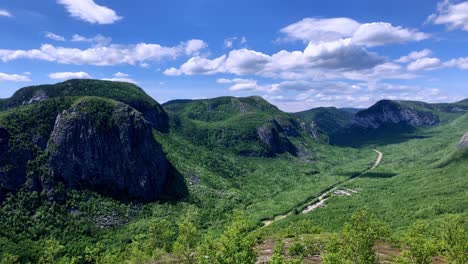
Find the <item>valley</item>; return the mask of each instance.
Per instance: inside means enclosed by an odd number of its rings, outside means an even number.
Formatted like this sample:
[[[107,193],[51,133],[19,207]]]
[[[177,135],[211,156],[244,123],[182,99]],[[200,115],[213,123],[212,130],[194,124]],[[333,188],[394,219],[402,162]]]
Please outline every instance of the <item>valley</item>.
[[[210,99],[171,101],[161,105],[136,86],[128,83],[92,80],[71,80],[62,83],[23,88],[0,103],[0,249],[2,260],[10,256],[18,262],[39,262],[51,256],[59,263],[166,263],[225,259],[230,250],[246,250],[246,258],[257,259],[256,249],[265,243],[279,245],[286,240],[286,259],[325,261],[346,251],[347,239],[358,239],[360,233],[352,228],[376,229],[372,241],[395,253],[389,257],[392,261],[404,252],[408,237],[421,237],[421,243],[446,240],[438,237],[444,229],[440,224],[450,220],[462,236],[466,226],[468,173],[467,150],[463,137],[468,130],[468,101],[442,104],[385,100],[355,114],[334,108],[320,108],[298,114],[285,113],[260,97],[222,97]],[[436,245],[430,256],[441,259],[446,258],[445,244]],[[428,225],[431,235],[413,230]],[[232,249],[231,241],[236,241],[246,247]]]

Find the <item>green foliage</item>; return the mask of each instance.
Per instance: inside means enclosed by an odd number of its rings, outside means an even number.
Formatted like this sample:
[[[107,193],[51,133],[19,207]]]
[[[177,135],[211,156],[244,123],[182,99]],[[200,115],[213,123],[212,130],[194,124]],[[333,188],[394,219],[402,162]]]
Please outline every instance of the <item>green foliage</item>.
[[[180,260],[184,263],[188,263],[191,264],[196,262],[194,251],[198,242],[198,237],[199,235],[198,230],[195,224],[195,220],[196,216],[194,211],[190,210],[182,220],[178,224],[178,236],[174,244],[174,253],[178,255]]]
[[[19,263],[19,257],[11,254],[9,253],[5,253],[5,254],[1,256],[0,260],[0,264],[15,264]]]
[[[42,254],[39,259],[39,264],[51,264],[56,263],[59,258],[59,254],[63,251],[64,247],[64,246],[60,244],[57,240],[53,239],[46,239],[44,243],[44,249]]]
[[[288,254],[292,256],[304,256],[306,252],[306,249],[303,243],[302,243],[296,239],[290,245],[288,249]]]
[[[271,258],[269,263],[272,264],[284,264],[286,263],[283,255],[284,246],[284,242],[282,241],[278,241],[275,245],[273,254]]]
[[[229,223],[224,231],[216,242],[213,242],[211,235],[206,236],[203,242],[199,248],[198,257],[198,263],[226,264],[247,263],[256,263],[256,254],[254,250],[255,240],[249,233],[252,227],[246,220],[244,214],[236,210],[232,217],[232,221]]]
[[[442,223],[441,240],[443,253],[446,257],[449,263],[454,264],[460,264],[468,262],[468,234],[466,230],[466,224],[460,216],[451,216]]]
[[[338,240],[332,240],[328,248],[327,255],[324,260],[324,263],[333,263],[338,259],[343,263],[350,263],[359,264],[374,263],[375,259],[374,242],[379,238],[388,234],[388,230],[382,222],[376,220],[374,216],[366,210],[357,210],[352,216],[349,222],[347,222],[344,226],[341,234]]]
[[[302,121],[309,122],[313,122],[318,127],[321,132],[327,135],[333,134],[342,129],[347,125],[354,115],[346,111],[332,107],[320,107],[312,109],[305,111],[292,114]]]
[[[436,251],[436,241],[435,241],[429,225],[421,222],[417,222],[411,226],[408,232],[404,233],[401,237],[402,250],[403,250],[397,260],[398,263],[425,264],[428,264],[432,262],[431,259]]]

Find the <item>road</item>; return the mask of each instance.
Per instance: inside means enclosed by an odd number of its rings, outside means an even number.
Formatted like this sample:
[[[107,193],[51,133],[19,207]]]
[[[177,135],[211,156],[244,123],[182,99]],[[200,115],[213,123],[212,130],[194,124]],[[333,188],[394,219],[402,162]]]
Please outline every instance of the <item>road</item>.
[[[322,192],[318,197],[314,197],[311,201],[315,200],[317,201],[307,206],[302,212],[304,214],[308,213],[317,209],[318,208],[325,206],[325,202],[327,201],[330,196],[330,194],[337,190],[340,186],[353,180],[363,175],[369,171],[374,169],[379,166],[381,162],[384,154],[376,149],[373,150],[377,153],[377,157],[375,161],[372,166],[362,172],[362,173],[355,177],[350,178],[340,183],[335,186],[333,186],[326,191]],[[275,219],[262,221],[262,225],[265,227],[277,221],[285,218],[293,213],[291,210],[289,213],[283,215],[279,215],[274,218]]]

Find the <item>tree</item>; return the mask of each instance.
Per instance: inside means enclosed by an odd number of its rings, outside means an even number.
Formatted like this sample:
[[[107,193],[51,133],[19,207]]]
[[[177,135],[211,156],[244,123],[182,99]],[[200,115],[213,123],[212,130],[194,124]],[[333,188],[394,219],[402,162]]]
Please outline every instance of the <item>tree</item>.
[[[468,263],[468,238],[464,223],[461,217],[457,216],[451,216],[446,220],[445,220],[442,226],[441,239],[443,253],[447,258],[448,262],[454,264],[461,264]]]
[[[183,262],[191,264],[195,262],[195,258],[194,249],[198,240],[198,230],[194,223],[195,214],[193,211],[189,211],[183,219],[183,220],[178,223],[178,236],[174,244],[174,253],[176,253]]]
[[[347,222],[344,226],[340,237],[330,243],[327,253],[324,259],[324,263],[338,263],[371,264],[375,263],[375,256],[374,243],[377,239],[387,235],[389,231],[387,226],[381,222],[376,220],[374,216],[364,209],[360,209],[353,214],[349,222]]]
[[[256,254],[254,250],[255,241],[253,237],[249,235],[250,227],[249,223],[246,220],[244,214],[239,212],[235,212],[233,216],[233,221],[229,224],[224,232],[221,236],[219,240],[220,246],[220,250],[217,259],[218,263],[223,264],[236,264],[240,263],[247,264],[256,262]]]
[[[433,238],[428,225],[422,222],[418,221],[410,227],[408,232],[407,232],[402,235],[401,240],[403,250],[397,259],[397,263],[412,264],[430,264],[432,255],[436,252],[435,242]]]
[[[45,242],[43,254],[39,259],[39,263],[44,264],[49,264],[56,263],[58,259],[58,257],[60,253],[64,248],[64,246],[60,244],[57,240],[52,238],[53,239],[47,239]]]
[[[235,212],[232,218],[232,222],[228,224],[226,228],[218,240],[215,241],[212,235],[207,235],[198,250],[198,264],[237,264],[239,263],[248,264],[256,262],[256,254],[254,250],[255,240],[249,233],[251,227],[245,218],[244,214],[240,212]]]
[[[284,242],[282,241],[281,241],[277,243],[274,248],[274,252],[271,259],[269,263],[272,264],[284,264],[286,263],[284,258],[283,253]]]
[[[16,264],[21,262],[19,262],[19,258],[18,256],[7,253],[3,254],[0,260],[0,264]]]

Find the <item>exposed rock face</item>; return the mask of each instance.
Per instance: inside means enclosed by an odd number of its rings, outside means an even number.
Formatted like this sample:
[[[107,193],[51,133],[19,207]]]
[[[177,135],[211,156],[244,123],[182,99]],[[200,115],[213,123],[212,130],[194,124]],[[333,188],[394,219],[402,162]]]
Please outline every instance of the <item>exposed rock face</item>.
[[[286,132],[280,124],[276,120],[272,120],[271,122],[258,128],[257,129],[257,134],[261,142],[267,146],[268,150],[267,155],[274,156],[274,155],[288,152],[293,155],[297,155],[297,149],[289,140],[285,135]]]
[[[387,100],[383,100],[366,110],[357,113],[350,123],[350,127],[369,129],[376,129],[387,124],[393,124],[404,125],[413,127],[430,126],[436,125],[439,121],[439,117],[431,112],[418,110],[408,107],[404,107],[397,102]]]
[[[144,119],[140,112],[122,103],[116,103],[104,109],[101,107],[98,112],[88,111],[88,101],[83,101],[72,107],[58,116],[48,145],[48,149],[50,153],[48,165],[53,178],[63,180],[67,186],[74,188],[89,188],[108,195],[118,198],[126,197],[146,201],[150,201],[158,198],[167,179],[169,171],[169,164],[160,146],[153,137],[151,124]]]
[[[461,139],[458,145],[458,148],[468,148],[468,132],[466,133],[465,133],[463,137]]]
[[[310,122],[308,125],[306,122],[301,122],[300,125],[303,132],[309,135],[310,135],[311,138],[317,140],[318,138],[318,131],[317,127],[314,122]]]

